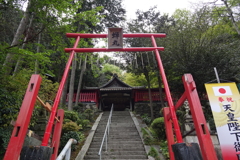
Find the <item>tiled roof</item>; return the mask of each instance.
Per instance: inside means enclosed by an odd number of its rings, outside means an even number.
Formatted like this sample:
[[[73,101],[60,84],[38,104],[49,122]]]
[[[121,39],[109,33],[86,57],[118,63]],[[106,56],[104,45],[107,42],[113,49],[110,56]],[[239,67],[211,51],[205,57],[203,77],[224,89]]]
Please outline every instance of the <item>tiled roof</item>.
[[[133,87],[123,82],[119,79],[117,75],[114,75],[112,79],[110,80],[105,84],[99,87],[85,87],[85,89],[99,89],[101,91],[116,91],[125,90],[140,89],[144,89],[147,87],[143,86],[139,86]]]
[[[128,90],[132,90],[132,88],[126,88],[117,87],[113,88],[101,88],[100,91],[115,91]]]

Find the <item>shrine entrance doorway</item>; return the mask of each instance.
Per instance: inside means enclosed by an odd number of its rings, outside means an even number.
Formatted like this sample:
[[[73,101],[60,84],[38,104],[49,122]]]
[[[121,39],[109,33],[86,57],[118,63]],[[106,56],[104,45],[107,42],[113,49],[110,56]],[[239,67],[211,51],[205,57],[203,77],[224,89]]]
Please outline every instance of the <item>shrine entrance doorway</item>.
[[[132,87],[121,81],[116,74],[115,74],[111,80],[99,88],[100,93],[100,97],[101,109],[104,110],[110,110],[113,103],[114,105],[114,110],[124,110],[128,108],[131,109],[132,103],[134,99],[132,97],[132,89],[135,87]]]

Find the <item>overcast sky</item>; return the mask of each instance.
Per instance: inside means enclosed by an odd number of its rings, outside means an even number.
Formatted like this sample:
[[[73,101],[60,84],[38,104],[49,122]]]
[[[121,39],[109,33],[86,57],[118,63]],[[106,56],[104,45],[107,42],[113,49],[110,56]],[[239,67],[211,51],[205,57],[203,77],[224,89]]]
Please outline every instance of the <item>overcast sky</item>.
[[[162,16],[165,13],[169,13],[167,14],[172,15],[176,9],[186,9],[190,10],[193,9],[193,4],[198,4],[201,2],[209,2],[214,0],[123,0],[123,6],[126,10],[127,20],[135,18],[135,13],[138,9],[142,11],[145,11],[149,10],[150,7],[157,6],[158,12],[159,10]],[[96,47],[101,47],[106,45],[105,42],[101,42],[96,45]],[[217,0],[220,1],[222,0]]]
[[[191,6],[191,2],[193,3],[197,3],[200,1],[205,2],[212,1],[210,0],[123,0],[123,5],[127,12],[127,19],[130,19],[135,18],[135,13],[138,9],[144,11],[150,10],[148,9],[156,5],[161,14],[167,13],[170,15],[172,15],[176,9],[189,9],[190,11],[192,4]]]

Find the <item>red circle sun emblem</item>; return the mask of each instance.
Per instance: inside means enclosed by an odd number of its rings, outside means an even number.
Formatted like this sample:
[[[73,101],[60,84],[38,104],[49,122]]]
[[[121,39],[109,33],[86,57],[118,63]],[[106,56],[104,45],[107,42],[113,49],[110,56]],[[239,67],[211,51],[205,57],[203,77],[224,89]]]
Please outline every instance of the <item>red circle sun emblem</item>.
[[[221,94],[225,94],[226,92],[227,91],[223,88],[219,88],[219,91]]]

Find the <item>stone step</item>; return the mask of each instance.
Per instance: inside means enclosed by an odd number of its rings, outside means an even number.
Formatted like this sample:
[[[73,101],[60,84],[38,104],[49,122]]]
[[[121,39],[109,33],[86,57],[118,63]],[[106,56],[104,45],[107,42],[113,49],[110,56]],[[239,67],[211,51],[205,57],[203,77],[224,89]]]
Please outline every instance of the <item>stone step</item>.
[[[135,146],[136,145],[142,145],[142,141],[124,141],[118,140],[114,139],[116,140],[110,140],[108,141],[108,145],[112,145],[113,143],[113,145],[115,144],[118,145],[116,144],[120,145],[124,144],[129,143]],[[99,141],[92,141],[92,144],[96,145],[100,144],[99,145],[103,142]]]
[[[136,140],[141,140],[138,135],[130,135],[132,136],[126,135],[110,135],[112,136],[107,136],[107,139],[110,140],[120,140],[125,141],[123,140],[127,141],[131,141],[131,139]],[[102,140],[103,138],[103,134],[101,135],[95,136],[94,139],[97,140]]]
[[[102,160],[133,160],[131,159],[117,159],[119,158],[115,159],[117,158],[111,159],[105,158],[103,159],[102,157]],[[140,160],[149,160],[147,159],[137,159]],[[88,160],[88,159],[84,159],[87,160]],[[99,159],[98,157],[97,159]],[[91,159],[89,159],[89,160],[90,160]]]
[[[113,142],[112,144],[108,144],[108,148],[115,149],[119,149],[128,148],[130,150],[135,150],[141,148],[139,147],[143,147],[143,145],[141,144],[137,145],[125,144],[120,145],[115,143],[115,145]],[[97,144],[94,144],[94,143],[89,146],[92,148],[98,148],[99,150],[101,143]]]
[[[132,122],[132,118],[131,117],[121,116],[112,116],[111,122],[115,122],[119,121],[122,122],[128,121]]]
[[[124,125],[124,124],[119,125],[115,124],[111,124],[110,127],[110,132],[111,130],[115,131],[121,129],[121,130],[126,129],[126,131],[136,130],[136,128],[134,124],[128,124]],[[101,130],[105,131],[106,127],[106,124],[103,128],[103,126],[99,126],[97,129],[97,130]]]
[[[111,160],[115,159],[114,160],[118,158],[119,159],[129,159],[133,160],[134,159],[139,159],[137,160],[141,159],[145,159],[145,160],[147,159],[147,155],[102,155],[102,159],[113,159]],[[83,158],[86,160],[99,159],[99,156],[97,155],[87,155]]]
[[[133,131],[129,132],[131,131],[127,132],[124,132],[124,130],[119,130],[117,131],[116,131],[112,132],[114,131],[109,131],[109,135],[107,135],[111,137],[112,136],[124,136],[128,137],[129,135],[129,137],[134,136],[138,136],[140,135],[136,132],[137,130],[135,132]],[[98,134],[103,136],[105,132],[95,132],[95,134]]]
[[[144,151],[122,151],[111,149],[107,151],[107,152],[103,150],[102,153],[102,155],[146,155],[146,152]],[[98,155],[98,152],[88,152],[87,155]]]
[[[129,137],[123,136],[111,136],[107,138],[108,141],[112,141],[110,140],[115,141],[127,141],[125,142],[134,141],[142,141],[140,140],[142,139],[137,136],[136,136],[132,137],[134,136]],[[104,136],[97,136],[95,137],[94,137],[92,141],[94,142],[100,140],[98,141],[102,141],[103,137]]]
[[[132,132],[122,133],[118,133],[120,132],[124,132],[124,130],[122,131],[118,130],[120,131],[114,133],[110,132],[110,134],[106,136],[112,137],[110,136],[118,136],[131,137],[135,137],[135,136],[139,137],[139,134],[137,133]],[[97,132],[97,136],[99,137],[103,137],[103,136],[105,132]],[[127,134],[128,133],[130,134]]]
[[[141,160],[146,160],[148,159],[143,143],[129,112],[130,111],[113,111],[110,127],[110,131],[108,137],[108,152],[105,152],[105,143],[103,144],[102,159],[105,160],[136,160],[134,159]],[[96,130],[90,146],[84,158],[86,160],[90,160],[99,159],[98,153],[101,145],[103,136],[105,132],[106,126],[108,120],[109,112],[104,112],[98,126]]]
[[[122,128],[116,127],[110,127],[110,128],[109,132],[114,133],[114,132],[118,132],[120,130],[124,130],[126,132],[135,132],[136,130],[136,128],[130,127],[120,127]],[[99,132],[103,132],[101,133],[105,132],[105,129],[107,128],[99,128],[95,131]]]
[[[145,149],[141,146],[135,146],[134,150],[131,150],[131,148],[127,148],[123,147],[122,148],[116,147],[115,148],[113,147],[109,150],[113,149],[111,150],[124,151],[141,151],[145,152]],[[89,148],[88,152],[94,152],[98,153],[100,148]],[[105,151],[105,144],[103,147],[103,151]]]

